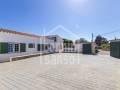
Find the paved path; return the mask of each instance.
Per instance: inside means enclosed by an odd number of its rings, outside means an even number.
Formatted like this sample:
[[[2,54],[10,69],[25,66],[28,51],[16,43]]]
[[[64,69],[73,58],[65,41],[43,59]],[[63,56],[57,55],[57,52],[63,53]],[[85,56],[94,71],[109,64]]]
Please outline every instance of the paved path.
[[[40,57],[36,57],[19,61],[13,62],[1,63],[0,66],[0,90],[120,90],[120,59],[117,59],[107,56],[100,55],[96,56],[89,55],[71,54],[53,54],[51,55],[42,56]]]
[[[99,54],[104,55],[110,55],[110,51],[107,51],[99,50]]]

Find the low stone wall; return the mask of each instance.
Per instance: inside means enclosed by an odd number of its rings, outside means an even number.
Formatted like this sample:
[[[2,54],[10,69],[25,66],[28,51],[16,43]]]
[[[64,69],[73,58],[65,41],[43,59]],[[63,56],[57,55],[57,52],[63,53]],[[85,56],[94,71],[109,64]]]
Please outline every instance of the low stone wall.
[[[5,54],[0,54],[0,63],[12,61],[20,60],[24,59],[38,56],[43,55],[52,54],[49,52],[37,52],[33,53],[19,53]]]

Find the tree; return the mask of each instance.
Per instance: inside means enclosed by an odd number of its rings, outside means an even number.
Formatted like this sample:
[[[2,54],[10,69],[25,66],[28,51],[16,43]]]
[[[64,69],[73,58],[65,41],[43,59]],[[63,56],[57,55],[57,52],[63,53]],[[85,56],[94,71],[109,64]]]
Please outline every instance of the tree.
[[[64,39],[63,38],[64,43],[63,41],[64,45],[64,47],[70,48],[68,47],[73,47],[73,41],[72,40]]]
[[[95,43],[99,46],[101,46],[102,38],[102,36],[98,35],[95,40]]]
[[[102,44],[108,44],[108,40],[106,38],[102,37]]]
[[[95,40],[95,43],[99,46],[101,46],[103,44],[107,44],[108,42],[108,40],[100,35],[98,35]]]
[[[81,38],[80,39],[75,41],[76,44],[83,43],[87,43],[89,41],[85,40],[87,39]]]

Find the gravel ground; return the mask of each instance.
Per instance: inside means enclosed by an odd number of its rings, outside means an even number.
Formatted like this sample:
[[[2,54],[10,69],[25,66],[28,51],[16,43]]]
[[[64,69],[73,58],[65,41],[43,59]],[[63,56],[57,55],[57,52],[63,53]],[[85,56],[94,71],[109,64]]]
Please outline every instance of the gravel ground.
[[[54,54],[37,57],[21,60],[20,61],[1,63],[0,66],[0,90],[120,90],[120,59],[113,58],[107,55],[95,55],[97,56],[92,55],[72,54],[63,53],[59,54]]]

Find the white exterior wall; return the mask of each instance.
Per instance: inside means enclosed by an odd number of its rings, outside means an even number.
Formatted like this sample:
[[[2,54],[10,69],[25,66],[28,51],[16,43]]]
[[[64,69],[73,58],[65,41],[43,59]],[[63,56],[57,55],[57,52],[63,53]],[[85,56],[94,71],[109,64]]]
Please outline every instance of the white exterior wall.
[[[1,36],[0,41],[1,43],[2,41],[5,42],[16,42],[27,43],[31,43],[29,42],[33,43],[36,42],[37,43],[41,40],[38,38],[36,38],[28,36],[16,34],[8,33],[4,32],[0,32],[0,38]]]
[[[83,44],[75,44],[75,52],[80,53],[84,52],[83,51]]]
[[[96,44],[94,43],[92,43],[92,54],[96,54]]]
[[[26,45],[26,52],[14,53],[15,52],[12,53],[0,54],[0,62],[7,61],[8,61],[10,57],[12,57],[24,55],[32,54],[36,53],[40,53],[38,50],[37,52],[37,44],[49,44],[53,42],[52,40],[47,39],[43,37],[39,37],[41,38],[37,37],[28,36],[26,35],[27,36],[23,35],[16,34],[4,32],[0,32],[0,42],[15,43],[25,43]],[[27,46],[31,43],[35,44],[35,48],[30,48]],[[48,50],[44,51],[40,51],[42,52],[41,53],[48,53]]]
[[[36,38],[28,36],[16,34],[8,33],[4,32],[0,32],[0,42],[4,42],[15,43],[25,43],[26,45],[26,52],[36,52],[37,50],[37,44],[41,42],[39,38]],[[34,43],[35,44],[35,48],[28,48],[28,44],[30,43]]]
[[[46,51],[46,52],[51,52],[51,53],[55,51],[53,49],[54,48],[54,40],[51,40],[47,38],[41,38],[42,43],[50,45],[51,47],[49,48],[49,50]],[[53,48],[52,47],[53,47]]]
[[[26,52],[19,52],[15,53],[17,52],[2,54],[0,54],[0,62],[7,61],[8,61],[10,57],[13,57],[18,56],[31,54],[38,53],[42,53],[57,52],[63,52],[63,39],[60,37],[56,35],[55,34],[54,38],[55,36],[57,41],[55,43],[54,40],[50,39],[49,39],[46,37],[36,37],[24,35],[17,34],[9,32],[2,32],[1,30],[0,35],[0,42],[13,43],[17,43],[17,44],[21,43],[25,43],[26,45]],[[50,48],[48,50],[40,51],[37,50],[37,45],[39,44],[45,44],[50,45]],[[35,48],[30,48],[27,46],[31,43],[35,44]]]
[[[55,47],[55,51],[58,52],[63,52],[64,48],[63,47],[63,39],[61,37],[57,36],[56,37],[56,42],[54,43]]]
[[[58,52],[63,52],[64,51],[63,44],[63,38],[62,38],[57,35],[51,35],[46,37],[51,38],[56,38],[56,42],[55,43],[53,39],[49,39],[52,40],[51,43],[51,44],[53,47],[53,51]]]

